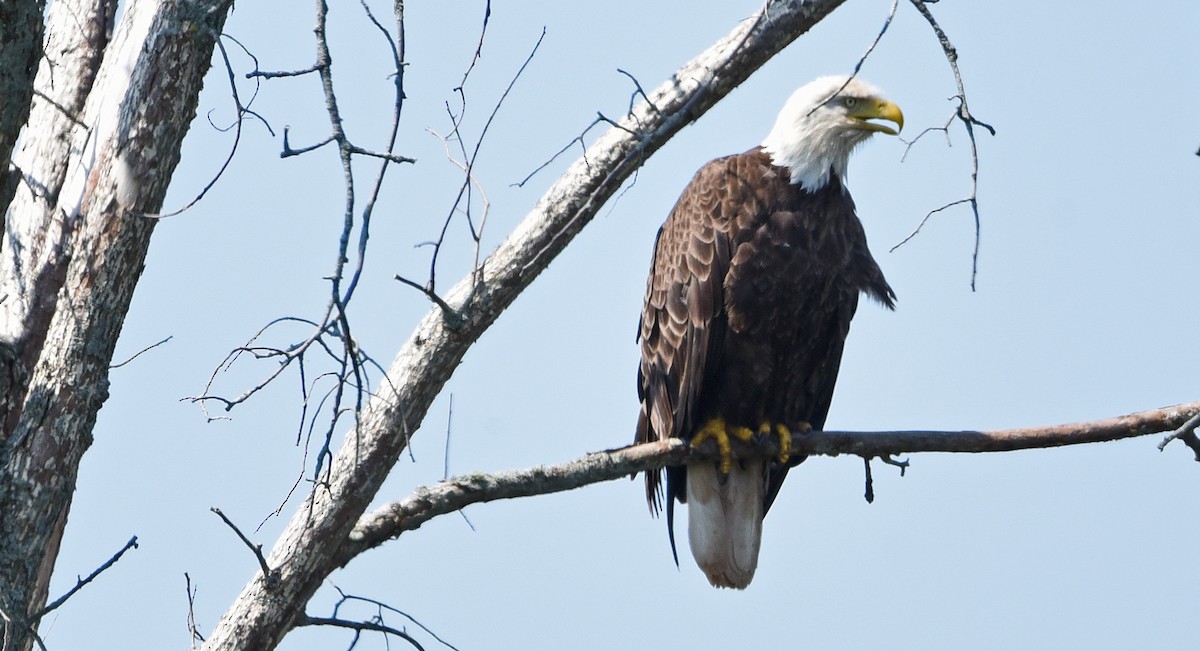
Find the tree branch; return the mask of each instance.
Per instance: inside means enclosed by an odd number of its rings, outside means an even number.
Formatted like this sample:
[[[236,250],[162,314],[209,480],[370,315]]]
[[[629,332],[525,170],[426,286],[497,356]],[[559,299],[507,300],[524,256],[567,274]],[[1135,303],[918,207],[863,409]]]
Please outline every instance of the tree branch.
[[[566,463],[491,474],[476,473],[418,488],[406,498],[388,504],[363,517],[353,529],[346,544],[338,551],[337,562],[341,567],[361,553],[420,526],[435,517],[457,511],[471,504],[560,492],[670,466],[718,458],[715,443],[710,442],[695,449],[677,438],[593,453]],[[898,431],[882,432],[814,431],[793,434],[792,453],[814,456],[858,455],[866,459],[918,452],[944,452],[967,453],[1000,452],[1103,442],[1174,431],[1200,419],[1200,401],[1100,420],[1050,426],[988,431]],[[734,458],[774,458],[779,452],[778,439],[767,436],[753,442],[731,441]]]
[[[213,507],[209,510],[217,515],[239,538],[242,542],[255,556],[258,562],[263,575],[268,585],[272,584],[276,573],[270,568],[265,559],[262,552],[262,545],[253,543],[223,512],[220,508]]]
[[[920,222],[914,231],[891,249],[893,251],[911,240],[934,214],[961,204],[969,204],[974,220],[975,235],[970,284],[972,291],[976,291],[976,283],[981,235],[980,236],[981,221],[978,203],[978,183],[979,163],[978,146],[973,127],[980,126],[994,136],[996,132],[992,126],[977,119],[969,110],[967,96],[957,62],[958,54],[956,49],[929,9],[925,5],[929,0],[910,0],[919,13],[926,19],[935,33],[953,73],[957,90],[957,94],[951,98],[960,101],[956,111],[942,128],[926,128],[906,147],[905,156],[914,144],[926,134],[933,131],[944,131],[949,139],[948,127],[956,117],[961,121],[968,135],[972,162],[971,181],[971,191],[967,197],[946,204],[929,212]]]
[[[130,549],[138,547],[137,537],[133,536],[122,548],[85,578],[77,578],[77,583],[63,595],[43,608],[33,619],[40,620],[48,614],[61,606],[76,593],[95,579],[102,573],[119,561],[122,556]]]
[[[269,588],[260,576],[253,577],[219,623],[203,649],[273,649],[302,616],[304,606],[335,566],[333,556],[365,510],[466,351],[647,159],[688,123],[697,119],[774,55],[840,5],[843,0],[772,0],[753,16],[737,25],[729,34],[681,68],[651,94],[651,102],[640,102],[619,124],[602,135],[543,196],[526,218],[494,253],[444,295],[446,303],[465,317],[458,329],[445,328],[443,308],[436,307],[423,319],[391,365],[383,388],[366,407],[334,459],[328,482],[315,489],[307,508],[295,514],[267,560],[280,574],[279,584]]]

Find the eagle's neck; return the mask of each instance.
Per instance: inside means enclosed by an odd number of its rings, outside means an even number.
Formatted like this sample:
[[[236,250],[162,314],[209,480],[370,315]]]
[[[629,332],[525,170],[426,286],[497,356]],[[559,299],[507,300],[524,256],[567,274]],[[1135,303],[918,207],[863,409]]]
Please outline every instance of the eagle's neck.
[[[844,131],[832,129],[812,128],[807,125],[787,125],[781,120],[762,143],[763,150],[771,157],[772,164],[789,169],[791,182],[811,191],[819,190],[828,184],[833,174],[845,183],[849,157],[858,143],[847,137]]]
[[[823,122],[821,114],[811,114],[788,107],[779,116],[779,120],[761,144],[775,166],[786,167],[791,174],[792,182],[811,192],[820,190],[829,183],[829,175],[836,175],[845,187],[847,165],[854,150],[868,136],[869,132],[843,129]]]

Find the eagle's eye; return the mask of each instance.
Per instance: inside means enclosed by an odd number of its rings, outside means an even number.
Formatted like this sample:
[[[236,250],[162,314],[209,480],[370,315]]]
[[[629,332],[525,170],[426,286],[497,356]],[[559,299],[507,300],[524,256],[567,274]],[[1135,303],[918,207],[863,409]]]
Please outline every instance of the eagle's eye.
[[[844,97],[842,100],[842,105],[848,109],[852,109],[857,103],[857,98],[853,97]]]

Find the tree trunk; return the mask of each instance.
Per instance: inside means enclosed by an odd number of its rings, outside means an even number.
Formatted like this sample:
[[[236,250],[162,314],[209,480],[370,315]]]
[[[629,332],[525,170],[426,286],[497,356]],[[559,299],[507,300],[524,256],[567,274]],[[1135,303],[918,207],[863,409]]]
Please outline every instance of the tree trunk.
[[[146,214],[158,213],[179,156],[181,143],[196,110],[198,95],[231,0],[136,0],[128,4],[110,48],[105,48],[115,2],[54,2],[50,15],[45,49],[63,56],[54,69],[53,86],[47,69],[39,73],[37,90],[48,99],[36,102],[17,160],[22,166],[22,184],[7,216],[2,293],[6,296],[0,329],[9,354],[4,400],[10,408],[0,440],[0,626],[9,649],[30,650],[70,505],[80,459],[89,445],[98,410],[107,397],[108,368],[155,224]]]
[[[0,4],[0,214],[3,214],[10,202],[19,177],[18,173],[10,169],[10,159],[21,128],[29,114],[34,75],[42,56],[42,17],[45,7],[44,0],[6,0]]]

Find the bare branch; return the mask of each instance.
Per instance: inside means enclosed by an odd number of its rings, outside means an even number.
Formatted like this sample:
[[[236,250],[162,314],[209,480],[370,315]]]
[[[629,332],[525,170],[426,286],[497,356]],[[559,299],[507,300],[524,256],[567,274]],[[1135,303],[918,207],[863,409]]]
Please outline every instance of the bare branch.
[[[544,162],[529,173],[521,180],[511,184],[511,187],[523,187],[536,175],[548,167],[560,156],[578,144],[582,151],[583,155],[583,159],[586,164],[587,158],[587,147],[584,137],[597,125],[607,121],[608,120],[601,115],[587,126],[576,136]],[[647,105],[653,108],[654,111],[658,111],[657,107],[651,102],[647,100]]]
[[[77,584],[60,597],[42,609],[33,619],[37,621],[62,605],[75,594],[109,568],[119,561],[128,550],[138,548],[137,537],[133,536],[121,549],[85,578],[77,578]]]
[[[259,575],[248,583],[209,637],[205,649],[273,648],[294,623],[286,614],[299,613],[334,565],[332,559],[408,444],[409,434],[419,427],[431,404],[469,348],[527,286],[559,254],[645,160],[685,126],[697,119],[774,55],[841,4],[841,0],[773,0],[649,93],[658,113],[643,102],[591,145],[585,157],[567,170],[508,237],[475,271],[460,280],[443,298],[447,304],[465,316],[461,328],[448,329],[440,306],[423,319],[396,357],[386,376],[394,392],[375,396],[359,418],[334,459],[329,484],[312,492],[309,507],[294,515],[269,556],[270,564],[282,573],[278,584],[268,587]]]
[[[259,564],[266,581],[270,584],[277,580],[277,572],[271,569],[262,553],[262,545],[252,543],[238,527],[224,514],[222,510],[213,506],[210,510],[221,518],[228,527],[234,531],[241,540],[254,554]]]
[[[433,244],[433,252],[431,256],[428,286],[430,292],[436,291],[436,274],[438,259],[450,222],[459,211],[465,196],[466,206],[465,213],[474,243],[474,255],[472,265],[473,273],[478,270],[482,232],[487,216],[487,201],[484,195],[485,211],[477,228],[471,220],[471,203],[470,188],[475,187],[483,190],[475,180],[473,171],[483,143],[489,130],[505,100],[536,55],[546,35],[544,27],[542,32],[529,53],[497,100],[483,126],[471,152],[467,154],[460,129],[463,115],[466,109],[466,102],[463,84],[458,89],[462,103],[462,111],[456,118],[452,113],[451,118],[453,129],[451,133],[459,142],[464,158],[460,163],[451,158],[464,172],[464,177],[437,239]],[[486,32],[487,16],[491,13],[489,4],[482,29]],[[470,72],[469,68],[463,79],[464,85]],[[483,35],[481,32],[480,47],[482,47]],[[473,58],[471,66],[475,63]]]
[[[143,354],[159,346],[163,345],[171,340],[174,336],[169,336],[161,340],[142,349],[127,359],[117,364],[110,365],[110,370],[122,367],[130,363]]]
[[[870,464],[870,457],[863,457],[865,477],[865,483],[864,498],[867,503],[870,504],[874,502],[873,476]]]
[[[233,161],[241,141],[243,123],[247,115],[257,117],[274,136],[273,131],[267,121],[249,108],[257,94],[257,87],[249,102],[243,104],[239,94],[232,65],[221,38],[228,38],[236,44],[253,59],[253,55],[241,43],[229,36],[221,35],[214,39],[226,69],[231,95],[234,102],[235,114],[233,126],[235,133],[228,154],[218,170],[193,199],[182,207],[165,213],[143,213],[144,218],[163,219],[182,214],[200,202],[207,193],[214,187]]]
[[[926,0],[910,0],[914,6],[930,24],[937,37],[952,71],[958,92],[952,99],[956,99],[960,102],[954,114],[943,127],[925,129],[906,147],[905,157],[913,144],[928,132],[940,130],[948,133],[949,122],[956,118],[962,122],[969,138],[972,162],[971,181],[971,190],[967,197],[947,204],[929,212],[914,231],[891,249],[893,251],[912,239],[933,214],[948,208],[965,203],[970,205],[974,219],[975,235],[970,286],[975,291],[981,235],[981,222],[977,199],[979,159],[974,127],[981,126],[994,136],[995,128],[975,118],[968,108],[967,96],[957,62],[957,51],[926,5]]]
[[[332,135],[314,144],[297,149],[292,147],[289,140],[290,128],[285,126],[283,132],[283,140],[280,158],[286,158],[301,155],[318,149],[336,140],[336,136]]]
[[[261,73],[256,59],[254,77],[268,78],[319,73],[331,134],[320,142],[297,149],[290,145],[290,129],[284,128],[281,157],[298,156],[335,142],[343,174],[344,196],[343,224],[333,271],[327,278],[330,282],[329,300],[321,317],[314,321],[292,318],[274,320],[250,338],[252,343],[281,321],[305,322],[314,328],[303,340],[285,347],[252,347],[248,344],[231,352],[212,374],[201,395],[189,399],[200,403],[206,414],[208,401],[220,402],[227,411],[249,399],[277,379],[296,361],[301,372],[301,391],[304,404],[300,432],[306,427],[303,418],[311,418],[308,429],[311,433],[324,405],[329,405],[325,439],[314,470],[315,481],[330,453],[332,437],[341,417],[352,410],[356,418],[366,401],[370,387],[369,367],[380,368],[359,346],[353,337],[347,307],[355,291],[364,266],[372,215],[390,165],[415,162],[412,158],[394,153],[404,98],[404,43],[403,2],[396,2],[397,37],[393,38],[364,1],[361,6],[368,20],[384,38],[394,63],[394,101],[390,133],[383,151],[368,149],[353,143],[345,131],[334,86],[331,64],[332,58],[326,32],[329,9],[326,0],[316,0],[316,61],[312,67],[289,73]],[[225,398],[211,393],[218,372],[231,367],[245,352],[258,359],[274,359],[281,362],[267,377],[235,398]],[[310,395],[305,378],[305,356],[314,345],[326,353],[336,368],[336,372],[319,375],[318,379],[331,377],[336,380],[333,389],[322,398],[317,409],[310,414],[308,408]],[[355,155],[378,159],[380,166],[359,217],[355,215],[358,199],[352,160]],[[357,230],[357,246],[352,256],[352,241]]]
[[[888,13],[882,26],[879,32],[856,63],[851,73],[847,78],[829,97],[834,97],[841,93],[859,73],[862,67],[878,45],[889,28],[895,16],[899,0],[892,0]],[[808,113],[809,116],[818,109],[821,104],[817,104]]]
[[[203,642],[204,638],[198,629],[195,618],[194,601],[198,588],[194,588],[191,582],[190,575],[185,572],[185,587],[188,603],[188,610],[187,623],[189,632],[190,650],[195,651],[197,641]]]
[[[471,504],[559,492],[673,465],[717,459],[717,447],[710,441],[695,449],[677,438],[589,454],[572,462],[493,474],[479,473],[457,477],[415,490],[409,497],[384,506],[360,519],[336,557],[340,567],[362,552],[416,528],[435,517],[459,510]],[[850,454],[868,459],[917,452],[953,452],[966,453],[999,452],[1083,444],[1124,439],[1174,430],[1193,420],[1200,422],[1200,401],[1100,420],[1051,426],[989,431],[901,431],[879,432],[814,431],[792,434],[792,454],[831,456]],[[780,452],[776,437],[764,437],[751,443],[732,442],[735,458],[775,458]],[[868,460],[866,497],[869,502],[873,496]]]
[[[355,644],[358,639],[357,634],[366,631],[378,632],[399,637],[419,649],[424,648],[407,631],[387,625],[385,621],[385,612],[399,615],[415,625],[439,643],[452,651],[458,651],[457,649],[411,615],[379,600],[347,594],[335,585],[334,589],[339,593],[340,597],[333,607],[332,617],[324,618],[304,615],[298,626],[330,626],[344,628],[356,631]],[[348,620],[340,615],[341,608],[349,604],[365,604],[375,607],[376,614],[369,620],[365,621]],[[350,648],[354,648],[353,643]]]
[[[315,64],[306,68],[290,71],[263,71],[256,69],[246,74],[246,78],[256,78],[269,79],[293,77],[302,76],[317,72],[318,66]]]
[[[1200,413],[1198,413],[1171,433],[1159,444],[1158,448],[1161,452],[1172,441],[1178,439],[1194,451],[1196,459],[1200,463],[1200,438],[1197,437],[1196,432],[1197,427],[1200,426]]]
[[[659,113],[658,109],[642,87],[638,79],[632,74],[621,68],[617,68],[617,72],[625,76],[634,84],[635,90],[631,93],[630,100],[627,112],[632,113],[635,105],[639,98],[646,103],[649,108],[655,112]]]
[[[460,314],[440,297],[428,286],[423,286],[396,273],[394,279],[408,286],[418,290],[441,309],[449,327],[453,329],[461,324],[462,318]]]
[[[327,626],[354,630],[359,632],[366,631],[380,632],[397,637],[404,640],[420,651],[424,649],[413,637],[402,631],[377,622],[363,621],[354,621],[338,618],[323,618],[304,615],[297,624],[297,626]]]

